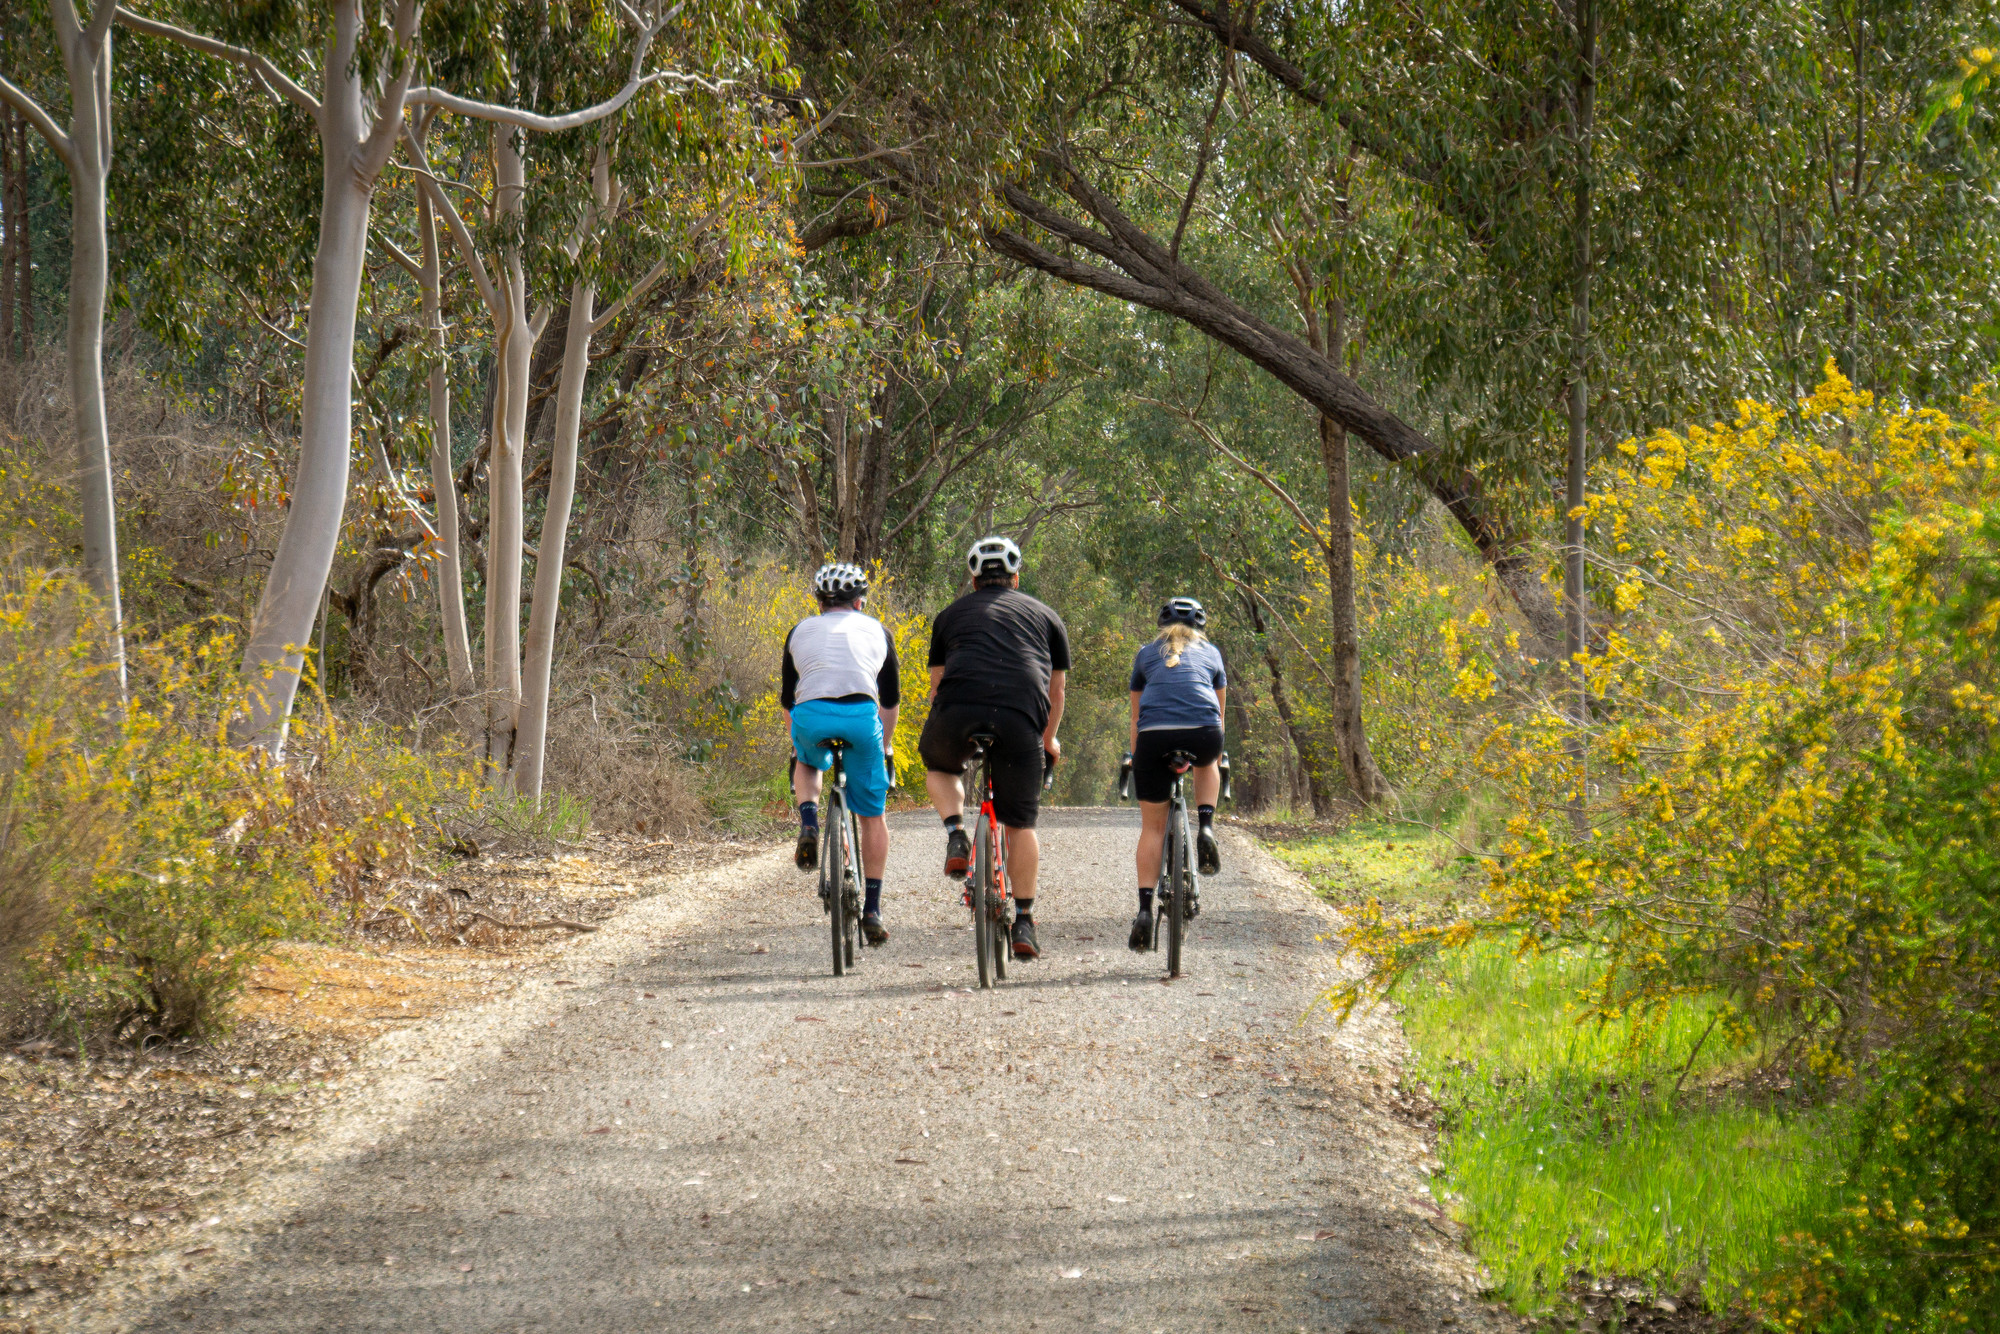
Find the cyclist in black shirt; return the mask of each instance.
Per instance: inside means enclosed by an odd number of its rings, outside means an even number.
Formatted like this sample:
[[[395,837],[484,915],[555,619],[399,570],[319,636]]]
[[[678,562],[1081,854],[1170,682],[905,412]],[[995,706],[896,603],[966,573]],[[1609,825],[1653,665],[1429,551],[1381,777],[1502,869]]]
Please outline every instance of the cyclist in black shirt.
[[[1037,891],[1039,848],[1035,830],[1045,762],[1052,764],[1061,752],[1057,734],[1063,712],[1066,675],[1070,665],[1066,628],[1056,612],[1018,589],[1021,554],[1014,541],[990,536],[974,544],[966,559],[975,587],[940,613],[933,623],[929,660],[933,696],[931,710],[919,742],[930,797],[947,830],[946,875],[963,879],[971,858],[971,843],[963,826],[961,777],[972,752],[970,734],[984,729],[997,739],[991,749],[995,815],[1005,832],[1007,868],[1017,911],[1010,938],[1014,955],[1022,960],[1038,957],[1033,914]]]

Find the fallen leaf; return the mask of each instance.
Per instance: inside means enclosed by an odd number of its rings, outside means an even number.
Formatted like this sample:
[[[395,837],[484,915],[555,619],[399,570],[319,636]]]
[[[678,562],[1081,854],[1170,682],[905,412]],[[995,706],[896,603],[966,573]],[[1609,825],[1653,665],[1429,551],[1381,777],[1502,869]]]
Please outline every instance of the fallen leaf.
[[[899,1157],[893,1160],[896,1164],[925,1165],[928,1161],[911,1157]]]
[[[591,1134],[605,1134],[610,1132],[611,1127],[607,1126],[603,1126],[590,1130],[584,1133]]]
[[[465,1273],[472,1272],[474,1267],[472,1264],[461,1264],[458,1268],[458,1272]]]
[[[818,1016],[806,1015],[798,1015],[794,1017],[796,1022],[825,1022],[824,1019]]]

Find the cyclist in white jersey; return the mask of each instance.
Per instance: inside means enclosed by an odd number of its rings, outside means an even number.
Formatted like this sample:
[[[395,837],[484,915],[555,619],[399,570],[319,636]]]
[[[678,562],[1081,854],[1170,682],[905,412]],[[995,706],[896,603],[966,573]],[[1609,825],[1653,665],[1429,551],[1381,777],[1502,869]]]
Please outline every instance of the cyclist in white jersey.
[[[893,737],[900,698],[900,676],[893,640],[879,621],[860,612],[870,587],[865,572],[850,564],[833,563],[819,569],[813,583],[821,611],[797,624],[787,636],[782,663],[780,701],[790,720],[795,753],[793,785],[801,820],[794,861],[803,871],[817,869],[818,800],[824,772],[832,766],[831,740],[845,741],[848,803],[859,819],[865,892],[861,929],[869,945],[882,945],[889,938],[880,916],[880,896],[889,843],[885,814],[889,781],[885,737]]]

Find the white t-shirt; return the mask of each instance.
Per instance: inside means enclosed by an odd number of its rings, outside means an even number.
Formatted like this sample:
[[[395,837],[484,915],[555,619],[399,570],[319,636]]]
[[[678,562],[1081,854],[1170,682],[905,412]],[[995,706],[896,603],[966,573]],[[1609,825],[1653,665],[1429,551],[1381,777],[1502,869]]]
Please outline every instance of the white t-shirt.
[[[881,622],[852,608],[838,608],[807,618],[794,627],[786,640],[780,702],[787,710],[799,702],[817,699],[873,698],[885,709],[899,704],[900,678],[892,642]]]

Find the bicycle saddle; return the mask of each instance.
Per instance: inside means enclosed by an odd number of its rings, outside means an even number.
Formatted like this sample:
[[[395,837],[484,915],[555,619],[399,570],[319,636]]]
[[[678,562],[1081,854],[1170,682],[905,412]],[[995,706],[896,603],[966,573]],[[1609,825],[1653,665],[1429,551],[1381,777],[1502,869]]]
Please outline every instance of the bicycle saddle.
[[[1195,762],[1192,753],[1180,750],[1176,750],[1168,753],[1165,759],[1171,771],[1176,774],[1182,774],[1187,772],[1193,767]]]
[[[979,728],[969,733],[967,738],[974,748],[972,759],[976,759],[984,756],[997,742],[997,733],[987,728]]]

